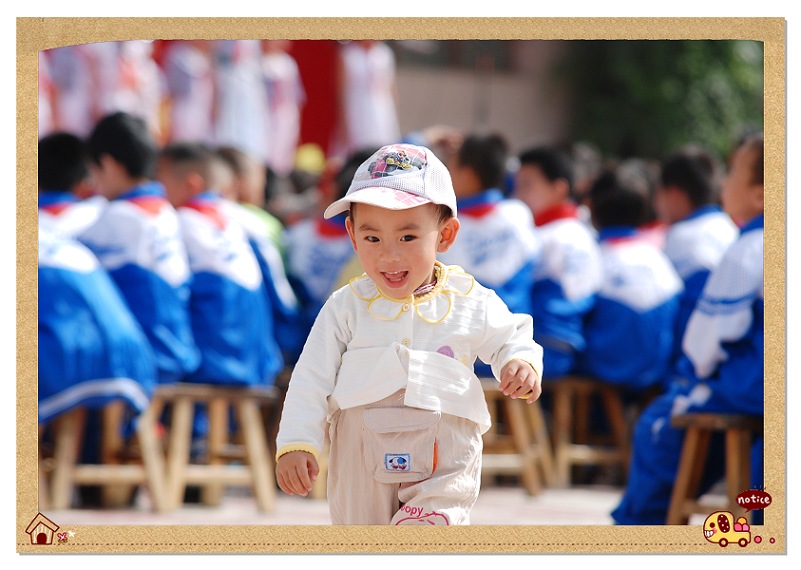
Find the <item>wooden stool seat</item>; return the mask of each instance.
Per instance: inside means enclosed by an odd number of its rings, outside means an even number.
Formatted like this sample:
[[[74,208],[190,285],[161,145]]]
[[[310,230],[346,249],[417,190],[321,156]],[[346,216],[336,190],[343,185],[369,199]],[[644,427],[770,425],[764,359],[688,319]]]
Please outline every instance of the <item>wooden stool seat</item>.
[[[549,486],[553,484],[553,458],[545,422],[539,401],[529,404],[522,400],[515,400],[503,394],[498,388],[499,382],[493,378],[482,378],[481,382],[492,420],[492,427],[484,435],[484,448],[482,458],[482,475],[486,476],[498,473],[514,474],[519,476],[524,487],[530,495],[536,495],[541,491],[543,484]],[[503,419],[504,431],[498,431],[500,419]]]
[[[132,453],[125,445],[120,434],[121,421],[124,413],[124,402],[116,401],[104,406],[102,413],[101,464],[79,464],[80,450],[84,439],[86,411],[83,407],[74,408],[53,420],[53,457],[46,459],[40,457],[40,480],[44,479],[47,507],[56,510],[70,508],[73,488],[78,485],[102,485],[105,506],[117,506],[129,496],[132,485],[144,484],[149,488],[153,510],[166,511],[169,507],[166,496],[165,461],[158,437],[158,426],[152,405],[136,419],[136,442],[139,448],[138,453]],[[42,472],[50,471],[49,483]]]
[[[709,514],[718,509],[703,505],[698,502],[697,495],[706,462],[711,436],[716,431],[725,433],[725,476],[727,507],[735,516],[749,517],[745,509],[737,504],[736,496],[750,488],[750,449],[754,433],[761,433],[763,429],[763,417],[734,414],[704,413],[689,413],[673,417],[671,421],[672,426],[686,431],[676,478],[672,494],[666,524],[688,524],[690,515],[695,514]]]
[[[629,438],[629,429],[625,407],[622,396],[615,386],[590,377],[571,376],[544,383],[544,389],[553,393],[553,423],[552,428],[555,465],[555,485],[562,488],[571,485],[571,468],[575,465],[617,464],[621,466],[623,473],[627,473],[630,447]],[[611,441],[592,441],[588,424],[592,397],[599,396],[612,432]]]
[[[153,399],[159,407],[171,406],[167,455],[167,479],[166,500],[170,506],[176,507],[183,503],[186,486],[193,483],[203,489],[202,502],[207,505],[219,504],[224,488],[228,486],[250,486],[261,512],[269,512],[274,508],[275,484],[274,466],[266,435],[265,420],[262,407],[275,405],[279,392],[275,387],[239,387],[202,384],[178,383],[158,387]],[[191,463],[190,452],[195,405],[204,406],[208,412],[208,433],[206,437],[206,461],[202,463]],[[232,441],[230,435],[230,410],[235,417],[241,442]]]

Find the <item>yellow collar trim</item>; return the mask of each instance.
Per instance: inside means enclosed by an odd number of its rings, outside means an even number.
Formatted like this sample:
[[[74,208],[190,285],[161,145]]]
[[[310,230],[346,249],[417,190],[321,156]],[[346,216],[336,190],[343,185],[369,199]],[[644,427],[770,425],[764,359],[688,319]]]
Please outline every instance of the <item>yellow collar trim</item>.
[[[367,309],[370,314],[382,320],[395,320],[413,307],[419,316],[424,320],[433,324],[440,322],[447,317],[453,306],[453,295],[469,295],[475,284],[474,278],[457,266],[446,266],[436,260],[436,283],[433,289],[429,292],[417,297],[411,295],[405,298],[394,298],[383,293],[373,280],[365,274],[350,280],[349,285],[356,297],[363,301],[367,302]]]

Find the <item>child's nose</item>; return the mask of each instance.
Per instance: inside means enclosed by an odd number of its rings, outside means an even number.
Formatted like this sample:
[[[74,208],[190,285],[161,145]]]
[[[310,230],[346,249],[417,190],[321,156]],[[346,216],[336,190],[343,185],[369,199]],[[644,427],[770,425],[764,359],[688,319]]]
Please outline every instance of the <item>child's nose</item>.
[[[394,244],[384,244],[384,247],[382,247],[381,256],[383,261],[395,261],[400,258],[398,245]]]

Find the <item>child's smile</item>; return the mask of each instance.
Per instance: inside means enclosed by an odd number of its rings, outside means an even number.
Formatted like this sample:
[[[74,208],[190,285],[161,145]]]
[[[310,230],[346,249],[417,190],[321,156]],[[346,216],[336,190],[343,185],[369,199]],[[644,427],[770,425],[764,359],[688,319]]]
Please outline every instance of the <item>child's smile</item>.
[[[441,223],[437,215],[437,209],[432,203],[401,210],[392,210],[359,203],[347,220],[346,225],[355,250],[366,273],[387,296],[400,299],[408,297],[419,287],[432,282],[434,278],[434,265],[437,253],[444,251],[450,246],[458,230],[458,221],[454,218]]]

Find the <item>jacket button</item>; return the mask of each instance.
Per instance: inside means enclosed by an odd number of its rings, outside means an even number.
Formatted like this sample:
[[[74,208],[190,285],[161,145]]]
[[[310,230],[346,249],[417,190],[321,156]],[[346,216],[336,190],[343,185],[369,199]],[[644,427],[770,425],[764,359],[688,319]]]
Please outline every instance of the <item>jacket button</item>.
[[[411,341],[407,338],[405,338],[402,340],[402,344],[405,346],[409,346],[410,342]]]
[[[402,310],[408,312],[411,308],[410,304],[407,303],[402,306]]]

